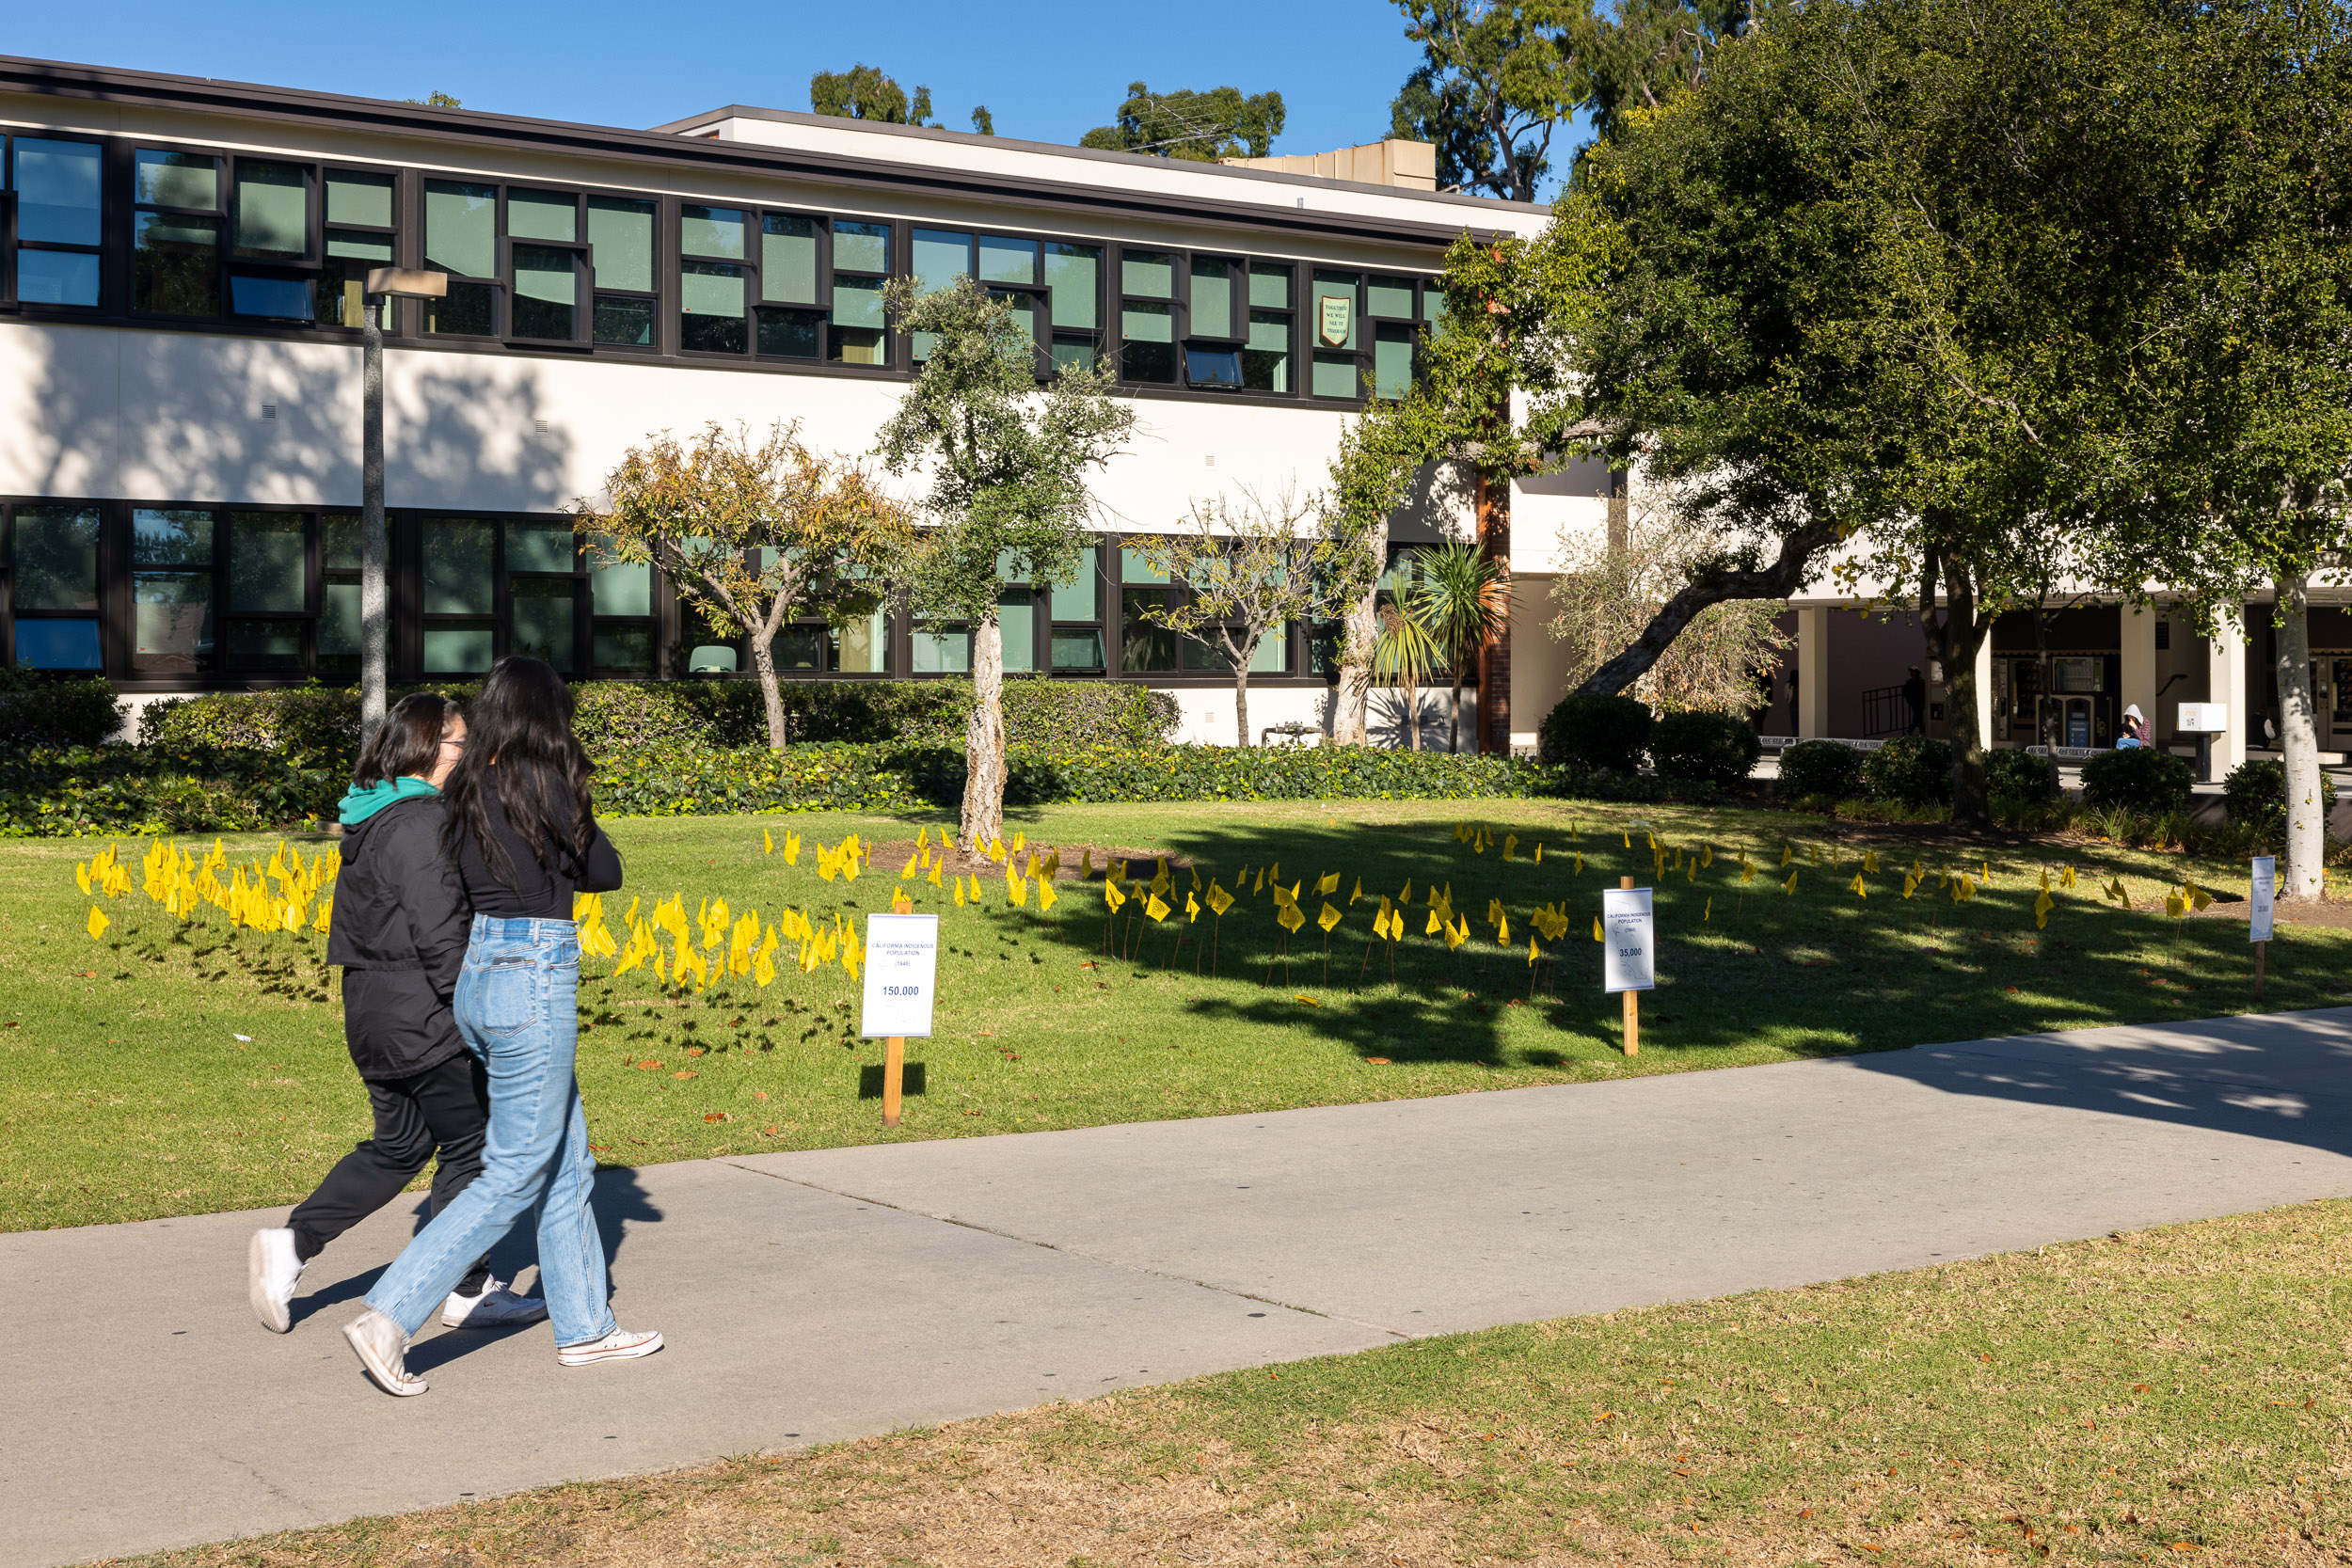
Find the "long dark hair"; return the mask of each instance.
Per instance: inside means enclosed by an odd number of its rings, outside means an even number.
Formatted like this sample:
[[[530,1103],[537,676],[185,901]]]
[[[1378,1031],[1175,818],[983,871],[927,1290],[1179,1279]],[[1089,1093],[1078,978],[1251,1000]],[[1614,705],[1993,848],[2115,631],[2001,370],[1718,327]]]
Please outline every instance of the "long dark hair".
[[[545,661],[511,655],[492,667],[470,708],[467,751],[443,790],[448,806],[444,846],[454,856],[470,836],[491,874],[510,888],[517,885],[514,866],[491,827],[486,802],[493,790],[507,824],[529,845],[541,869],[553,869],[559,854],[576,863],[585,855],[592,835],[591,765],[571,728],[575,701],[561,675]]]
[[[392,706],[356,763],[353,782],[361,788],[407,776],[431,774],[437,761],[440,742],[453,721],[462,716],[457,704],[433,693],[411,693]]]

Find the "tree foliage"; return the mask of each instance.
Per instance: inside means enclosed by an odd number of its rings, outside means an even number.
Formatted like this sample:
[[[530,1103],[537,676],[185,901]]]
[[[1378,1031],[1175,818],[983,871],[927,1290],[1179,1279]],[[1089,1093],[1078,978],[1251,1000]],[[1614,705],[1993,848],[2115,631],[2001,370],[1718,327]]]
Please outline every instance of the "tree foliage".
[[[1592,94],[1591,0],[1398,0],[1407,38],[1422,46],[1424,57],[1391,104],[1391,135],[1435,144],[1438,186],[1531,203],[1551,168],[1551,139]]]
[[[1128,95],[1119,107],[1116,123],[1087,132],[1079,145],[1089,148],[1155,154],[1168,158],[1209,162],[1226,158],[1267,156],[1285,123],[1286,112],[1280,92],[1272,90],[1248,96],[1230,85],[1204,91],[1186,89],[1155,93],[1142,81],[1129,83]]]
[[[797,423],[777,423],[755,445],[746,431],[712,423],[683,442],[666,431],[629,450],[606,479],[602,497],[575,503],[575,527],[588,538],[593,560],[656,566],[720,632],[747,638],[766,705],[770,745],[780,750],[786,743],[786,724],[771,644],[781,630],[795,620],[820,616],[836,625],[871,612],[881,600],[882,580],[903,553],[909,535],[903,515],[854,461],[816,451],[801,441]]]
[[[845,71],[817,71],[810,79],[810,105],[815,114],[937,129],[929,87],[917,86],[911,94],[893,78],[877,68],[859,63]],[[993,135],[993,119],[985,106],[977,106],[971,116],[974,130],[981,135]]]
[[[877,451],[893,474],[918,474],[928,487],[920,506],[928,528],[897,572],[918,616],[971,628],[976,701],[967,731],[968,768],[962,816],[964,841],[984,845],[1000,832],[1005,775],[1000,605],[1004,582],[1056,583],[1073,580],[1092,540],[1089,476],[1120,449],[1133,429],[1133,409],[1110,399],[1108,366],[1063,370],[1041,389],[1033,341],[1014,318],[1013,305],[966,277],[946,289],[922,293],[918,279],[896,279],[885,290],[885,305],[898,329],[925,336],[930,354],[878,436]]]

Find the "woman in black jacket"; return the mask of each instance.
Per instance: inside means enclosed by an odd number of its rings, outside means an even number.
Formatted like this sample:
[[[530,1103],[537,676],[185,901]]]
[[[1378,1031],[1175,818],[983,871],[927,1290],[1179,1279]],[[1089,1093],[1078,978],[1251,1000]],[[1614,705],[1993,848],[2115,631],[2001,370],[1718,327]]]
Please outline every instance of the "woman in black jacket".
[[[291,1214],[287,1227],[258,1230],[248,1246],[249,1301],[263,1324],[278,1333],[290,1331],[290,1302],[306,1265],[336,1236],[393,1200],[438,1152],[430,1202],[437,1214],[480,1173],[488,1110],[486,1075],[464,1046],[450,1006],[464,958],[470,912],[460,875],[438,843],[446,815],[439,790],[465,750],[466,722],[456,703],[420,693],[396,704],[361,756],[339,814],[344,830],[330,921],[327,962],[342,967],[347,1047],[372,1101],[375,1128]],[[478,1259],[446,1299],[442,1317],[450,1326],[488,1327],[533,1322],[546,1315],[544,1302],[507,1291]]]
[[[426,1385],[405,1369],[406,1344],[469,1265],[536,1205],[539,1275],[562,1366],[580,1367],[650,1354],[663,1346],[659,1333],[622,1331],[611,1312],[605,1254],[591,1200],[596,1165],[575,1074],[580,947],[572,915],[575,892],[614,891],[623,879],[618,855],[593,817],[590,765],[572,731],[573,700],[560,674],[541,660],[510,655],[492,668],[474,705],[467,754],[451,777],[441,850],[459,866],[473,912],[468,950],[453,1000],[453,1017],[469,1049],[488,1069],[491,1106],[483,1173],[416,1237],[368,1293],[368,1310],[343,1331],[371,1376],[389,1394],[421,1395]]]

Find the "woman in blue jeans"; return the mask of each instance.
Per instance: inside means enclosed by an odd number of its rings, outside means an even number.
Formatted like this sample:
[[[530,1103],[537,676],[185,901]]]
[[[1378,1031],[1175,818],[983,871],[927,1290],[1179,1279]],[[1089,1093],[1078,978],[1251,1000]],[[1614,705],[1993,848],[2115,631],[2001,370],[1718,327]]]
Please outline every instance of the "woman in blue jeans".
[[[460,868],[474,914],[452,1011],[467,1047],[487,1069],[490,1106],[482,1173],[420,1232],[368,1294],[368,1311],[343,1331],[371,1376],[391,1395],[422,1394],[427,1385],[404,1368],[405,1346],[468,1269],[537,1203],[540,1282],[563,1366],[648,1355],[663,1347],[659,1333],[621,1331],[610,1310],[604,1250],[590,1201],[595,1164],[575,1075],[579,946],[571,912],[575,892],[611,892],[623,884],[618,855],[592,816],[590,766],[571,728],[573,700],[560,674],[539,659],[509,656],[492,668],[473,706],[467,753],[447,782],[444,850]]]

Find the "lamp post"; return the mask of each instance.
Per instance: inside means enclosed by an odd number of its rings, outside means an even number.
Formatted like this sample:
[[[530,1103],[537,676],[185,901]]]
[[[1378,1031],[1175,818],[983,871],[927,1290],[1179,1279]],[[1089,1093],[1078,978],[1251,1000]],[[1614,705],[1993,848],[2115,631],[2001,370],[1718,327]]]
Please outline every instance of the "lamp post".
[[[386,714],[388,677],[388,551],[384,479],[382,313],[386,298],[438,299],[446,296],[447,277],[439,272],[383,267],[371,269],[367,277],[363,323],[363,498],[361,526],[361,746],[372,740]]]

